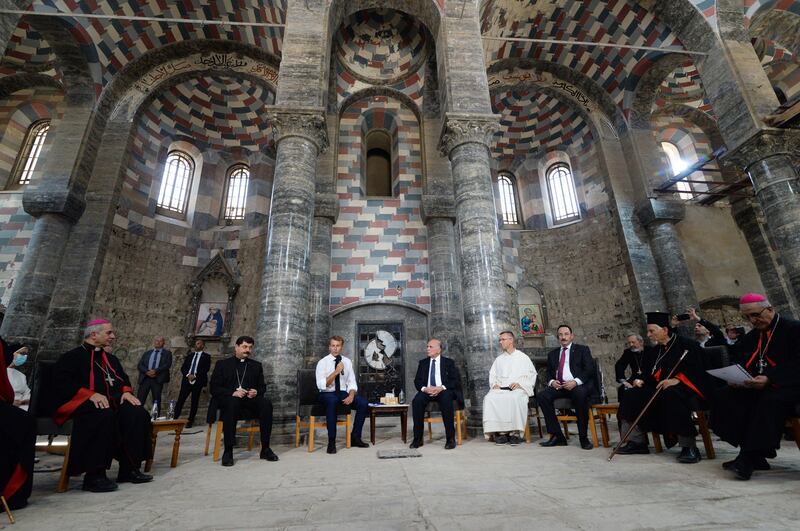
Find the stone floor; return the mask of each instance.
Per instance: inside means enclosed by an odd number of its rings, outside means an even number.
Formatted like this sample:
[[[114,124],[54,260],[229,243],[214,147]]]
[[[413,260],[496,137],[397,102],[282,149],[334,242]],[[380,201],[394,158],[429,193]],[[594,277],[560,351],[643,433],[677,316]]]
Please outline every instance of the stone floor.
[[[238,450],[236,466],[226,469],[203,455],[205,431],[194,428],[184,435],[178,468],[168,468],[171,444],[161,433],[154,469],[155,481],[142,485],[123,484],[116,493],[96,494],[81,492],[79,479],[72,479],[68,493],[54,493],[58,473],[36,473],[30,507],[16,512],[14,531],[62,529],[344,529],[356,530],[411,529],[525,529],[530,527],[553,529],[797,529],[800,513],[800,453],[794,443],[785,442],[771,471],[756,473],[750,482],[738,482],[720,468],[721,462],[735,455],[733,448],[716,441],[718,459],[693,465],[676,464],[675,451],[649,456],[619,456],[608,462],[609,449],[580,450],[574,437],[568,447],[541,449],[537,443],[498,447],[482,438],[468,440],[454,451],[444,451],[440,424],[434,431],[434,441],[421,448],[422,458],[378,459],[375,451],[405,448],[389,418],[380,420],[377,445],[369,449],[341,449],[336,456],[327,455],[321,445],[311,455],[302,447],[274,446],[281,459],[277,464],[259,460],[257,451]],[[60,458],[44,454],[38,468],[57,467]]]

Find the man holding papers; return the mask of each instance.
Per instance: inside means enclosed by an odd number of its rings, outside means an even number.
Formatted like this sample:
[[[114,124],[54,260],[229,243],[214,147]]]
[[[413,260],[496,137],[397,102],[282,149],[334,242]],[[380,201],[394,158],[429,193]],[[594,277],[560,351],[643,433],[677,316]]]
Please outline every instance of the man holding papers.
[[[733,348],[732,363],[738,363],[752,376],[739,384],[730,384],[715,394],[710,424],[715,433],[723,440],[741,449],[736,459],[723,463],[723,468],[732,471],[737,479],[749,480],[754,470],[767,470],[770,466],[766,460],[776,456],[775,450],[779,448],[784,421],[800,398],[800,322],[779,315],[763,295],[750,293],[740,297],[740,311],[754,328]]]

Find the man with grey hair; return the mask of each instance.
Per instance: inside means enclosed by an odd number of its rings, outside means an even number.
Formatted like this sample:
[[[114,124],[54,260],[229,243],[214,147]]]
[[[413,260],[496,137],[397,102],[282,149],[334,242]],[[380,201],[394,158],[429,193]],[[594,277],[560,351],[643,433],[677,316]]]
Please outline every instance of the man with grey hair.
[[[614,366],[615,374],[615,378],[618,384],[618,398],[620,401],[624,391],[633,387],[633,381],[637,379],[641,379],[647,369],[646,365],[644,344],[643,337],[637,333],[629,333],[626,337],[627,348],[623,352],[622,356],[617,360]],[[630,376],[626,377],[627,370],[630,369]]]
[[[151,418],[134,395],[130,380],[118,359],[106,350],[112,345],[116,337],[112,324],[103,318],[89,321],[85,331],[83,344],[61,355],[53,368],[54,392],[59,405],[54,414],[54,420],[59,426],[72,419],[73,423],[68,474],[73,475],[85,474],[82,490],[94,492],[109,492],[117,489],[120,482],[144,483],[152,480],[152,476],[140,472],[141,463],[151,456]],[[116,483],[105,476],[112,459],[119,461],[119,470]]]
[[[766,459],[775,457],[780,444],[785,419],[792,414],[795,406],[800,400],[800,322],[778,314],[764,295],[749,293],[740,298],[740,313],[753,327],[732,350],[731,362],[740,364],[752,377],[739,386],[729,385],[716,391],[712,402],[711,427],[722,440],[740,448],[740,452],[736,459],[723,463],[723,468],[734,473],[736,479],[749,480],[754,470],[768,470],[770,466]]]
[[[137,397],[144,404],[146,401],[148,394],[152,393],[153,404],[156,405],[156,409],[160,414],[161,408],[161,397],[164,384],[168,383],[170,379],[170,370],[172,362],[172,352],[164,348],[165,342],[163,336],[155,336],[153,343],[153,348],[144,352],[139,362],[137,367],[140,374],[138,382],[138,390]]]

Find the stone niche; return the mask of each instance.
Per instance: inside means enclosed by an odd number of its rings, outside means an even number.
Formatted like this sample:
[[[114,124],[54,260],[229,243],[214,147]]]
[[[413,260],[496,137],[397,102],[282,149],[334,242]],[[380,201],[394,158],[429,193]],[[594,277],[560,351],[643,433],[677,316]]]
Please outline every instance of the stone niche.
[[[187,345],[191,348],[196,339],[203,339],[206,343],[216,341],[220,342],[220,351],[224,352],[231,339],[230,334],[234,312],[234,301],[241,284],[239,277],[225,259],[220,251],[201,271],[190,284],[191,297],[186,326],[186,335]]]
[[[403,334],[403,344],[396,347],[402,349],[405,387],[404,391],[406,402],[410,402],[415,392],[413,381],[419,361],[426,356],[426,347],[428,336],[428,313],[419,307],[406,303],[391,301],[367,301],[338,309],[332,313],[331,335],[341,335],[345,340],[342,355],[347,356],[353,363],[357,371],[360,364],[359,329],[364,330],[364,325],[375,324],[398,324],[402,326]],[[327,353],[318,353],[317,360]]]

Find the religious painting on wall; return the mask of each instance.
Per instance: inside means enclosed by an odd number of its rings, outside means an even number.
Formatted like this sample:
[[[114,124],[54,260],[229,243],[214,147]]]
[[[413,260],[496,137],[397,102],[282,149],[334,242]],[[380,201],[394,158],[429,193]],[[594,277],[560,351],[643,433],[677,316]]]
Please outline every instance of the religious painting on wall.
[[[206,337],[215,338],[223,335],[224,327],[224,318],[227,308],[227,302],[204,302],[199,305],[198,316],[195,329],[195,335],[199,337]]]
[[[404,329],[402,323],[359,323],[357,332],[358,342],[358,358],[357,365],[359,391],[372,403],[378,403],[381,397],[389,393],[394,393],[396,397],[404,387]]]
[[[519,308],[520,324],[522,335],[528,337],[532,336],[543,335],[545,332],[543,324],[541,304],[520,304]]]

